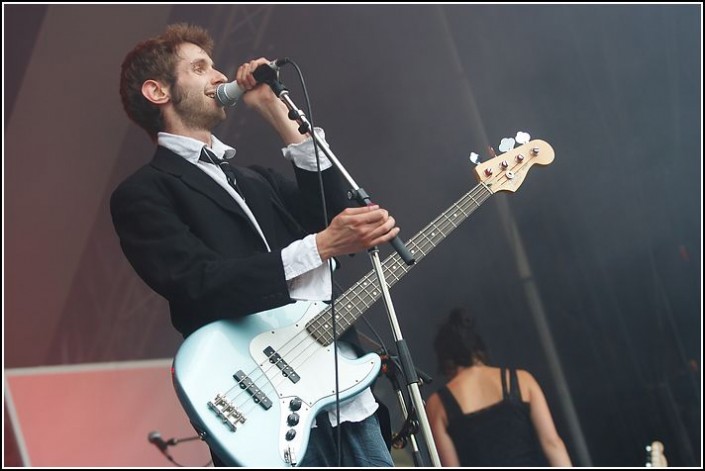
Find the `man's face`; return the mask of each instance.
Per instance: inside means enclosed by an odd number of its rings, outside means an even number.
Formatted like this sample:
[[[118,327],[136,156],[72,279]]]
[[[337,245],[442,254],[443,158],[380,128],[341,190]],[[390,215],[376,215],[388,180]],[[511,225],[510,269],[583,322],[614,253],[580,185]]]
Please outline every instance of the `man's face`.
[[[187,126],[192,128],[210,130],[225,119],[225,111],[214,98],[217,85],[228,80],[223,74],[214,68],[211,58],[197,45],[190,43],[185,43],[179,46],[178,53],[179,60],[176,66],[176,83],[173,88],[171,95],[174,111]]]

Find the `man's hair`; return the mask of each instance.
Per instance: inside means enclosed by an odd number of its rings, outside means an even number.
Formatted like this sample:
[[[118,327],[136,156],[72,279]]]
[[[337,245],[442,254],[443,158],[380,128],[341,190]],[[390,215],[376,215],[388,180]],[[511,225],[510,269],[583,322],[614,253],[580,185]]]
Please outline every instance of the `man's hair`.
[[[136,45],[134,49],[127,54],[122,64],[120,83],[120,94],[123,106],[129,118],[146,131],[152,139],[156,141],[157,133],[165,128],[159,107],[148,101],[142,94],[142,84],[148,80],[156,80],[173,87],[176,82],[176,65],[178,61],[177,51],[179,46],[184,43],[192,43],[203,49],[207,54],[212,55],[214,41],[206,30],[200,27],[183,23],[169,25],[161,35],[143,41]]]
[[[440,327],[435,337],[433,344],[437,357],[439,370],[447,376],[451,375],[457,366],[471,366],[479,361],[483,363],[487,362],[487,351],[483,340],[475,330],[475,322],[461,309],[457,308],[452,310],[448,318]]]

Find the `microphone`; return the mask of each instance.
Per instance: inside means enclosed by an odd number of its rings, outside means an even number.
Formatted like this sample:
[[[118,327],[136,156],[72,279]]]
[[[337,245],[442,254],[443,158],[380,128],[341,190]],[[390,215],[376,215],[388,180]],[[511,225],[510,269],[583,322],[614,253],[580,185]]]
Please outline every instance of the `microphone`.
[[[167,440],[169,441],[164,441],[161,435],[158,431],[153,431],[148,434],[148,441],[156,446],[163,454],[167,454],[166,451],[169,446],[175,444],[173,439]]]
[[[217,85],[215,98],[221,106],[234,106],[246,91],[235,80],[229,83]],[[255,80],[259,83],[266,83],[278,79],[278,72],[281,66],[289,62],[288,58],[273,60],[267,64],[263,64],[257,67],[253,73]]]

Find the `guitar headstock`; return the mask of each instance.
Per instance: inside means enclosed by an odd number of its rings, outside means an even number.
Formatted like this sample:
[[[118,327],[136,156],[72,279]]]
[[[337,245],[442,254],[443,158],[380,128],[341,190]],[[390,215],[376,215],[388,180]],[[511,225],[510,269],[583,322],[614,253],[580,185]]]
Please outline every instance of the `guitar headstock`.
[[[546,142],[542,140],[532,140],[516,148],[510,150],[485,162],[479,163],[475,168],[476,177],[480,182],[484,182],[492,193],[500,191],[516,191],[521,185],[528,171],[533,164],[548,165],[553,161],[555,156],[553,148]]]
[[[667,461],[664,452],[664,447],[663,443],[657,440],[646,446],[646,460],[645,467],[668,467]]]

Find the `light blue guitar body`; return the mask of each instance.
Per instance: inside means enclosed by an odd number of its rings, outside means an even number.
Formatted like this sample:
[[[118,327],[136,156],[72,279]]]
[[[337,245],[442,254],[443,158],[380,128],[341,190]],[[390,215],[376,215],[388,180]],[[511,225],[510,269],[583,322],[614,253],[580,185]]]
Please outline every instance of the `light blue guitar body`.
[[[233,320],[218,321],[202,327],[186,339],[173,360],[173,381],[178,397],[195,427],[202,432],[208,445],[229,465],[268,468],[296,465],[304,456],[314,418],[321,409],[335,401],[335,383],[333,345],[323,346],[306,330],[306,324],[326,307],[324,303],[298,302],[283,307]],[[374,353],[354,360],[339,357],[340,401],[348,400],[371,384],[380,369],[380,357]],[[292,400],[301,400],[300,409],[292,410]],[[224,395],[222,402],[215,399],[218,394]]]

